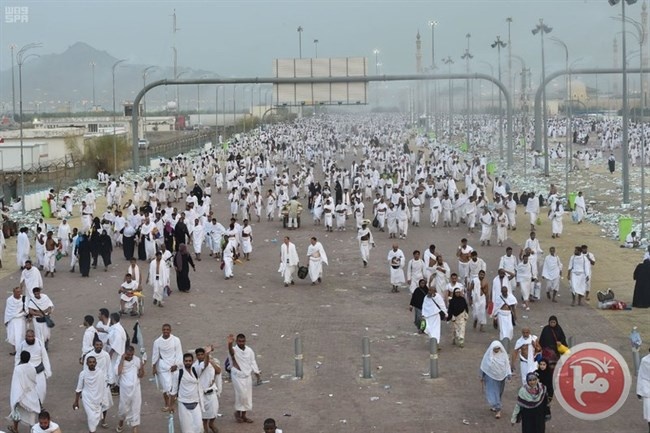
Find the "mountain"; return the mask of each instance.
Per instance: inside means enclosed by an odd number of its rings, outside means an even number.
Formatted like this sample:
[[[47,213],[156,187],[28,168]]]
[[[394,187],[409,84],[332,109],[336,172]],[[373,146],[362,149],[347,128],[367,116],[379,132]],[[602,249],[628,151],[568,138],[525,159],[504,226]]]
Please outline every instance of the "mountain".
[[[38,57],[29,57],[22,67],[23,111],[27,113],[49,111],[90,111],[92,107],[93,89],[93,68],[90,63],[94,63],[95,94],[96,104],[108,110],[112,109],[112,66],[118,59],[107,52],[95,48],[83,42],[77,42],[61,53],[53,54],[42,54]],[[116,106],[118,110],[122,101],[132,101],[143,86],[143,70],[150,65],[132,64],[127,61],[116,67]],[[11,69],[0,71],[0,112],[10,112],[12,103]],[[170,89],[152,90],[148,96],[148,102],[151,110],[159,109],[166,101],[175,99],[175,90]],[[157,67],[147,73],[147,82],[173,77],[173,68],[167,66]],[[182,78],[188,78],[219,75],[211,71],[195,70],[179,67],[178,70],[184,72]],[[181,93],[181,105],[196,104],[196,87],[192,90],[185,88]],[[15,65],[15,83],[16,109],[18,112],[19,87],[18,66]],[[204,99],[211,101],[207,87],[203,86],[202,104],[208,104]],[[29,54],[39,54],[39,50],[34,49]]]

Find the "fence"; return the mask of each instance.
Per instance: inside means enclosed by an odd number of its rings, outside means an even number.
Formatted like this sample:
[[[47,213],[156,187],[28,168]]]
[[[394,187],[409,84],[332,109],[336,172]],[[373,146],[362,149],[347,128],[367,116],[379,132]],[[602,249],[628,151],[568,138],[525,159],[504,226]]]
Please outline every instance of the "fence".
[[[59,190],[78,179],[90,177],[95,175],[94,167],[90,165],[70,154],[62,158],[42,163],[37,163],[24,167],[25,181],[25,194],[29,194],[37,191],[46,190],[52,188]],[[0,195],[4,195],[7,200],[20,195],[20,166],[0,171],[0,182],[2,182],[2,187]]]
[[[72,153],[63,158],[42,163],[37,163],[24,167],[25,179],[25,195],[35,192],[53,188],[57,191],[75,183],[78,179],[94,178],[97,172],[95,166],[77,157]],[[182,152],[186,152],[201,146],[208,141],[214,141],[214,132],[203,131],[199,133],[189,131],[186,137],[170,139],[158,142],[145,149],[139,149],[141,161],[146,161],[153,157],[172,157]],[[9,169],[5,169],[0,172],[0,181],[2,185],[0,195],[5,197],[6,202],[21,195],[20,174],[20,167],[14,167]],[[124,154],[120,166],[130,168],[131,159],[130,154]]]
[[[215,133],[208,131],[202,131],[200,132],[188,133],[186,137],[170,139],[153,144],[147,149],[139,149],[140,157],[140,162],[148,161],[149,158],[158,157],[170,157],[178,155],[180,153],[189,151],[203,146],[205,142],[212,141],[214,144],[215,138]],[[130,163],[130,156],[129,154],[128,162]]]

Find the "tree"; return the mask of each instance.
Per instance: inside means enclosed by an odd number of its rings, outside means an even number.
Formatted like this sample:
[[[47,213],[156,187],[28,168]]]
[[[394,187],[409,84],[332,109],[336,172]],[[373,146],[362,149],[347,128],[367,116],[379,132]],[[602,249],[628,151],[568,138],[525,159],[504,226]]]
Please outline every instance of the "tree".
[[[118,170],[125,162],[124,156],[128,157],[131,153],[131,146],[127,141],[125,136],[121,136],[103,135],[105,136],[95,137],[87,140],[85,145],[86,149],[83,158],[85,162],[95,167],[97,171],[103,171],[112,172],[115,166],[114,159],[114,153],[113,140],[115,137],[117,160],[117,164]]]

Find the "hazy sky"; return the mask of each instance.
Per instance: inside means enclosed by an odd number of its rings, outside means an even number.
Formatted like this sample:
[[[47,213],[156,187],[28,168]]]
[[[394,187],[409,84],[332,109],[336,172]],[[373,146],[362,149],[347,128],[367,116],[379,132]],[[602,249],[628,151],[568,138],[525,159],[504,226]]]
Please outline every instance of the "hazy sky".
[[[529,32],[541,18],[554,29],[551,35],[563,39],[569,46],[571,60],[583,57],[578,66],[613,66],[612,41],[622,26],[609,17],[620,14],[621,6],[611,7],[606,0],[470,0],[386,1],[337,0],[197,1],[110,0],[50,1],[0,0],[3,15],[0,30],[2,70],[10,66],[9,44],[20,46],[32,42],[43,42],[40,53],[58,53],[79,40],[119,58],[126,58],[132,63],[168,66],[172,65],[172,12],[176,9],[178,30],[176,40],[179,66],[214,71],[225,76],[271,76],[273,58],[298,57],[298,26],[303,26],[302,41],[303,58],[314,56],[314,39],[318,39],[318,57],[368,56],[370,68],[374,73],[374,48],[380,49],[381,74],[414,73],[415,63],[415,35],[418,30],[422,33],[424,66],[431,64],[431,31],[427,23],[432,19],[439,22],[435,31],[437,63],[450,54],[455,60],[454,70],[464,70],[460,58],[466,47],[466,33],[471,33],[470,50],[477,60],[490,62],[497,69],[497,52],[489,46],[499,34],[504,41],[508,39],[506,17],[512,17],[512,50],[536,69],[540,62],[540,40]],[[553,71],[563,66],[564,51],[547,40],[547,71]],[[27,23],[7,23],[7,7],[27,6]],[[628,15],[640,21],[641,1],[626,8]],[[628,49],[631,53],[639,46],[633,37],[628,37]],[[474,69],[489,73],[489,67],[477,61]],[[507,51],[503,50],[502,58],[505,69]]]

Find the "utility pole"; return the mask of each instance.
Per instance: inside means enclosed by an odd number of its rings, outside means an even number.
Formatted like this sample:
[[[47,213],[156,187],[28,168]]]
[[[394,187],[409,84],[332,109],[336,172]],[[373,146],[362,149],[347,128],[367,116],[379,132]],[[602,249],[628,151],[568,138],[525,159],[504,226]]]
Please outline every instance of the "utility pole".
[[[12,121],[14,121],[15,123],[16,117],[16,105],[15,88],[15,84],[14,61],[15,60],[14,53],[14,49],[18,47],[14,44],[10,44],[11,56],[11,70],[12,92]]]
[[[453,127],[453,119],[452,86],[452,82],[451,77],[448,81],[448,86],[449,88],[448,92],[449,104],[449,128],[448,128],[450,136],[450,142],[451,142]],[[450,55],[448,57],[442,60],[448,67],[448,72],[451,76],[451,66],[454,62]]]
[[[499,94],[499,120],[500,118],[499,129],[500,159],[503,160],[503,123],[502,96],[500,91]],[[498,54],[498,78],[501,82],[501,58],[500,54],[501,48],[505,48],[507,44],[502,41],[498,35],[495,41],[491,45],[492,48],[497,48]]]
[[[172,32],[173,34],[173,44],[172,48],[173,52],[173,69],[174,79],[178,79],[178,66],[177,62],[178,54],[177,56],[176,37],[177,30],[181,30],[177,26],[177,18],[176,13],[174,8],[172,16],[173,24]],[[180,114],[179,95],[179,86],[177,85],[175,90],[176,108],[176,112]]]
[[[467,149],[470,150],[470,82],[469,77],[466,81],[466,137]],[[470,65],[469,63],[473,56],[470,52],[470,44],[471,34],[467,32],[466,36],[467,40],[467,47],[464,54],[460,57],[466,61],[466,73],[469,74],[470,72]]]
[[[510,93],[513,104],[513,109],[516,105],[516,101],[514,97],[513,81],[512,66],[512,53],[511,30],[511,25],[513,21],[513,17],[507,17],[506,20],[508,28],[508,39],[507,43],[508,53],[508,89]]]
[[[96,62],[92,61],[91,61],[89,65],[91,67],[92,81],[92,99],[93,103],[92,107],[92,111],[96,111],[96,98],[95,77],[95,70]]]

